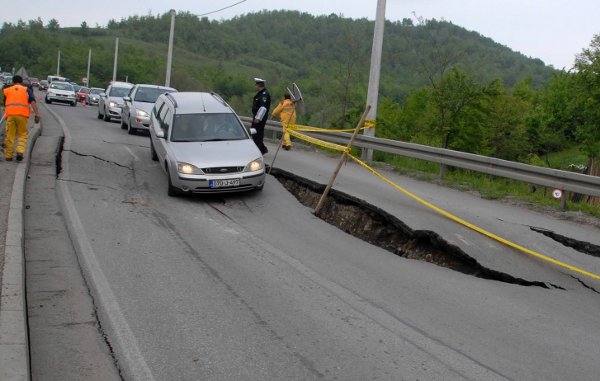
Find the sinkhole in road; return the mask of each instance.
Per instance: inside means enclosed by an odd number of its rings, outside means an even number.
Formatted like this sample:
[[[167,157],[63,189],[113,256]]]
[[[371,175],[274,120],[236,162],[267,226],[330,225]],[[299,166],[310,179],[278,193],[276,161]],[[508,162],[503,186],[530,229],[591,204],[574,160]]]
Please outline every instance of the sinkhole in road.
[[[526,280],[484,267],[473,258],[456,246],[446,241],[435,232],[426,230],[413,230],[402,221],[381,209],[362,200],[342,192],[332,189],[318,217],[332,225],[353,236],[391,252],[401,257],[424,261],[476,277],[524,286],[536,286],[546,288],[562,288],[542,282]],[[272,168],[270,173],[292,194],[304,205],[314,209],[326,186],[277,168]]]

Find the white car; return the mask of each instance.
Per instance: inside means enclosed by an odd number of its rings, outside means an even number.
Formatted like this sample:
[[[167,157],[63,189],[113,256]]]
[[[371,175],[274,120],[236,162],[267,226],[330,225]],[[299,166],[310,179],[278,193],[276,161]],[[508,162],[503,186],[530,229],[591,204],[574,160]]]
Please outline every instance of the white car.
[[[105,92],[101,93],[100,96],[98,106],[98,118],[108,122],[112,119],[121,119],[121,112],[124,104],[123,97],[126,96],[134,85],[126,82],[118,82],[114,81],[108,86]]]
[[[151,112],[150,123],[151,156],[167,174],[168,196],[174,196],[184,193],[210,193],[233,192],[262,189],[265,183],[265,168],[262,154],[251,137],[252,131],[248,132],[237,115],[223,99],[214,93],[188,92],[176,92],[160,95]]]
[[[54,81],[50,84],[45,97],[45,103],[49,104],[53,102],[68,103],[74,107],[77,105],[77,101],[76,94],[72,85],[66,82]]]
[[[124,104],[121,117],[121,127],[128,130],[128,134],[133,134],[139,131],[148,131],[150,120],[150,113],[156,101],[160,95],[171,92],[176,92],[176,89],[169,87],[145,84],[136,84],[130,91],[128,95],[123,98]]]

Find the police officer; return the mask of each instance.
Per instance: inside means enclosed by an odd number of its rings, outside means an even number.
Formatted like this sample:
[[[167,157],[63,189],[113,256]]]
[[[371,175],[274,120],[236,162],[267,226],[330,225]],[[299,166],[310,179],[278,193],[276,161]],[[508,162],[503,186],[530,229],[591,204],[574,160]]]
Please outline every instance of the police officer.
[[[27,125],[30,114],[30,109],[33,108],[35,115],[35,123],[39,123],[40,116],[33,90],[23,85],[23,78],[16,74],[13,78],[13,85],[3,89],[4,101],[4,114],[6,118],[5,157],[7,161],[13,160],[13,155],[15,140],[15,134],[17,138],[16,155],[17,161],[21,161],[25,152],[28,136]]]
[[[257,131],[252,137],[255,143],[263,155],[269,151],[263,142],[265,125],[268,118],[271,101],[271,97],[268,91],[265,87],[265,80],[258,78],[254,78],[257,92],[253,99],[252,112],[253,118],[252,127]]]

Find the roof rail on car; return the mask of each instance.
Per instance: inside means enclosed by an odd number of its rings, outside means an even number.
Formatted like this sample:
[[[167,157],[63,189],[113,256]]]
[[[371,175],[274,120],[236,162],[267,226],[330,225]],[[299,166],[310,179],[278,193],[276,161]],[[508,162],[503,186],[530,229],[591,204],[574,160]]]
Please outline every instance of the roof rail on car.
[[[171,100],[173,103],[175,109],[176,107],[177,109],[178,105],[176,101],[172,95],[170,94],[172,93],[165,93],[165,96]]]
[[[226,101],[224,101],[222,97],[218,94],[214,92],[210,92],[211,95],[217,100],[224,105],[224,106],[229,107],[229,106]]]

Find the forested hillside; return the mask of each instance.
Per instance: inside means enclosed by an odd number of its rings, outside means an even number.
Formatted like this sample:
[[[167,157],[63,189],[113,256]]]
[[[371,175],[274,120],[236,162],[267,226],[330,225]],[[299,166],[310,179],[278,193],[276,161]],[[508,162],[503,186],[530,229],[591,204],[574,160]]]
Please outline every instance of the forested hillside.
[[[404,19],[400,22],[387,22],[385,28],[377,128],[377,135],[391,138],[550,166],[546,154],[577,146],[592,164],[600,149],[600,81],[598,77],[600,39],[597,35],[591,46],[576,59],[574,72],[557,71],[537,59],[528,58],[476,33],[444,21]],[[292,82],[300,84],[306,99],[306,111],[299,122],[319,126],[351,126],[357,119],[365,105],[374,22],[364,19],[354,20],[332,15],[319,17],[292,11],[264,11],[228,20],[214,21],[179,12],[176,18],[173,72],[171,84],[181,90],[215,91],[223,95],[241,115],[248,115],[254,89],[252,77],[264,77],[275,99],[282,97],[285,88]],[[54,19],[44,25],[40,19],[3,25],[0,34],[0,63],[4,68],[25,66],[31,74],[42,77],[55,72],[57,50],[62,50],[61,73],[78,81],[85,75],[88,49],[92,49],[92,85],[103,87],[112,77],[115,36],[120,38],[118,79],[139,83],[164,83],[170,16],[164,15],[131,16],[121,21],[112,20],[105,28],[91,28],[83,22],[78,28],[61,28]]]
[[[293,11],[274,11],[257,13],[219,22],[200,19],[188,13],[179,13],[176,18],[173,84],[182,89],[214,89],[237,104],[236,96],[247,96],[252,90],[250,78],[254,76],[264,77],[275,94],[280,94],[288,83],[295,81],[304,87],[309,104],[320,105],[321,110],[308,106],[309,115],[315,115],[314,121],[326,123],[344,115],[340,111],[360,104],[365,96],[369,67],[373,28],[373,21],[348,19],[334,15],[317,17]],[[48,23],[45,29],[41,19],[3,26],[1,46],[5,65],[24,66],[40,77],[56,70],[56,53],[59,48],[62,52],[61,73],[79,80],[85,74],[88,47],[93,49],[92,79],[94,83],[105,85],[112,76],[112,64],[115,35],[121,38],[119,69],[119,78],[137,82],[164,82],[165,59],[170,19],[167,14],[156,16],[133,16],[125,20],[111,21],[105,29],[87,27],[62,29],[55,23]],[[539,60],[529,59],[475,33],[449,23],[432,20],[415,25],[409,18],[401,22],[386,22],[381,88],[382,95],[397,101],[402,100],[417,88],[427,84],[431,75],[453,66],[460,66],[477,80],[487,82],[499,78],[509,87],[524,78],[530,78],[535,86],[540,87],[550,79],[553,71]],[[439,59],[448,62],[444,68],[437,67]]]

